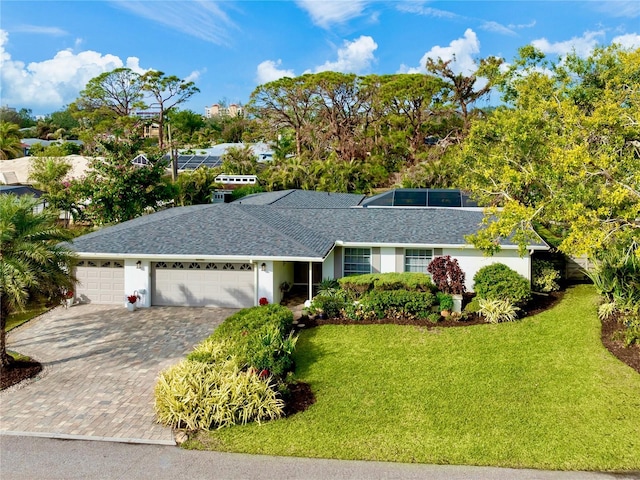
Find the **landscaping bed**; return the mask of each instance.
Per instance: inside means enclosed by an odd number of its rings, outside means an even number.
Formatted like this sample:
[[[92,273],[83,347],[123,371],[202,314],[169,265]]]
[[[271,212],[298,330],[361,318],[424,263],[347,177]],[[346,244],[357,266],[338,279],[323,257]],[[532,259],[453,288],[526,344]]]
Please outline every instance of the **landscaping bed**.
[[[601,325],[594,310],[596,296],[591,286],[580,286],[569,289],[562,300],[550,309],[516,322],[478,325],[473,328],[428,328],[392,325],[325,325],[301,330],[295,355],[297,379],[310,385],[317,401],[308,410],[276,421],[199,433],[186,446],[235,452],[329,458],[572,470],[640,470],[640,438],[636,435],[640,417],[640,376],[604,352],[600,338]]]

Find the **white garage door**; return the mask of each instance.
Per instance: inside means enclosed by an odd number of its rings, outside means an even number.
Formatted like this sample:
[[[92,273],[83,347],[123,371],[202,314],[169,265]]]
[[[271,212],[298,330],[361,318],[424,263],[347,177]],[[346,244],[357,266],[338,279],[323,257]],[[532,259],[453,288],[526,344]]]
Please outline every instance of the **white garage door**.
[[[172,262],[153,262],[152,267],[152,305],[192,306],[213,306],[229,308],[242,308],[254,305],[254,274],[251,264],[242,263]]]
[[[78,280],[76,287],[76,298],[83,303],[110,304],[120,304],[125,301],[124,282],[124,260],[81,260],[76,267],[76,276]]]

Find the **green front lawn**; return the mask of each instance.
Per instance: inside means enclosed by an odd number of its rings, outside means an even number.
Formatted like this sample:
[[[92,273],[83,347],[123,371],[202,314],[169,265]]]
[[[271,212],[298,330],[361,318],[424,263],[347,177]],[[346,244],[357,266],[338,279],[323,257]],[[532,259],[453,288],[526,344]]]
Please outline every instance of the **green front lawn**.
[[[7,332],[19,326],[40,315],[51,308],[41,305],[37,305],[27,308],[25,311],[12,313],[7,317],[7,321],[6,330]]]
[[[444,464],[459,464],[577,470],[619,470],[640,469],[640,375],[613,357],[600,343],[600,325],[596,315],[596,295],[589,285],[571,288],[558,306],[537,316],[513,323],[429,330],[416,327],[388,325],[347,326],[331,325],[303,331],[296,348],[297,378],[311,385],[317,402],[306,411],[279,421],[227,428],[201,435],[189,447],[262,454]]]

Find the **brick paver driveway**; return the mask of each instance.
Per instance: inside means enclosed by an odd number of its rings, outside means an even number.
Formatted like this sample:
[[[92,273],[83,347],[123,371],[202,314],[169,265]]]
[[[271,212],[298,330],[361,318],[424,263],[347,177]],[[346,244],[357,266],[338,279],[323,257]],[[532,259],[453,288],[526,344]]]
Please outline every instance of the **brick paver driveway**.
[[[0,434],[23,434],[59,438],[99,439],[128,442],[174,444],[172,431],[155,423],[153,409],[153,388],[159,371],[180,360],[193,346],[206,337],[235,310],[207,308],[157,307],[129,312],[122,306],[90,305],[76,305],[67,310],[59,307],[9,333],[8,348],[33,357],[44,364],[44,371],[37,380],[0,392]]]

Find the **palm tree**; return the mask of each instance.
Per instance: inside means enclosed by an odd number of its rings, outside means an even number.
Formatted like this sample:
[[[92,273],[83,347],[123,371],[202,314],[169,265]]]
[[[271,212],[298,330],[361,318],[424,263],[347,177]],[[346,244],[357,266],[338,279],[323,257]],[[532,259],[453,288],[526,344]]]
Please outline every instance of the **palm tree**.
[[[5,160],[20,157],[23,155],[23,150],[21,144],[19,126],[16,124],[8,122],[0,122],[0,160]]]
[[[73,288],[75,281],[72,271],[75,263],[75,255],[70,249],[60,243],[70,240],[71,236],[68,231],[58,227],[55,222],[57,213],[47,211],[34,213],[39,201],[30,197],[19,197],[9,194],[0,196],[0,367],[6,366],[11,360],[6,351],[6,324],[8,315],[13,311],[23,309],[34,292],[51,299],[59,299],[63,291]]]

